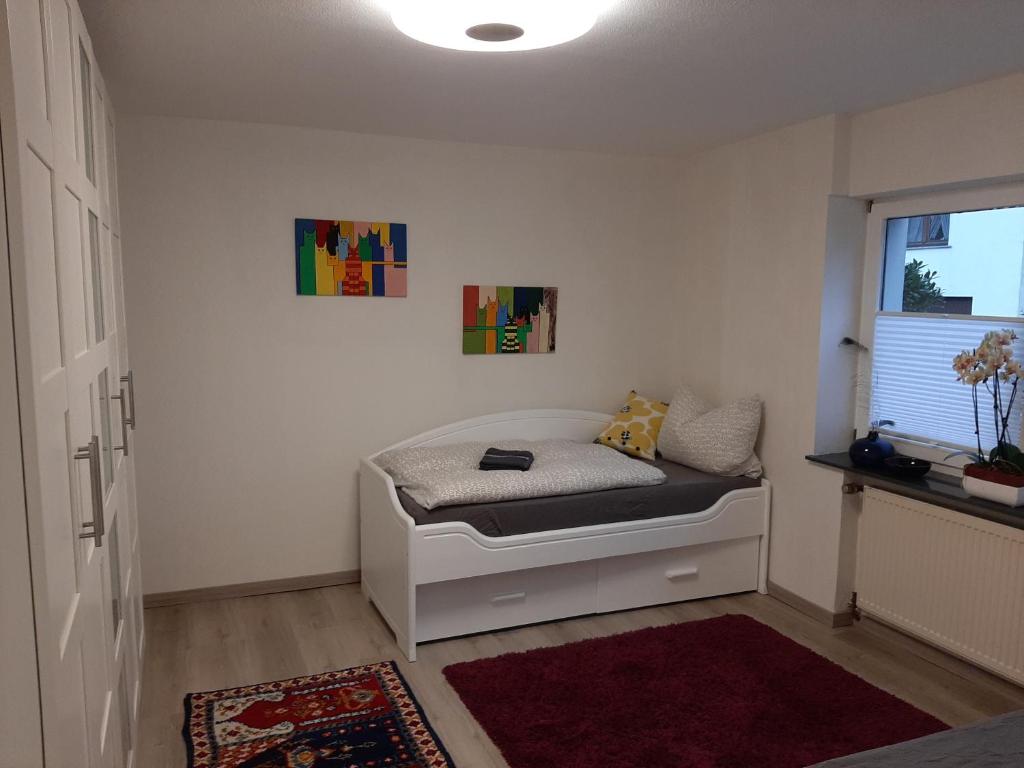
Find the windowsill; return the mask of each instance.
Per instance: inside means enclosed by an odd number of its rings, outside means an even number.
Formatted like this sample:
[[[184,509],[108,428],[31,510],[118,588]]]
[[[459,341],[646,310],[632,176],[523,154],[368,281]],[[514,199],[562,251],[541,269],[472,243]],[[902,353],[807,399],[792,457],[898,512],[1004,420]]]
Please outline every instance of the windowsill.
[[[971,462],[967,455],[952,456],[955,452],[966,451],[970,449],[962,446],[941,446],[935,443],[930,443],[897,434],[893,434],[879,430],[884,440],[891,442],[896,449],[897,454],[923,459],[932,463],[932,471],[927,477],[944,476],[955,484],[960,482],[963,466]]]
[[[910,251],[929,250],[938,249],[951,249],[952,246],[948,244],[923,244],[921,245],[908,245],[905,250]]]
[[[843,471],[852,479],[861,481],[867,485],[1001,524],[1024,530],[1024,508],[1012,508],[970,496],[961,488],[958,477],[931,471],[921,479],[908,479],[895,476],[883,470],[868,469],[854,465],[846,452],[805,456],[808,461],[823,466]]]

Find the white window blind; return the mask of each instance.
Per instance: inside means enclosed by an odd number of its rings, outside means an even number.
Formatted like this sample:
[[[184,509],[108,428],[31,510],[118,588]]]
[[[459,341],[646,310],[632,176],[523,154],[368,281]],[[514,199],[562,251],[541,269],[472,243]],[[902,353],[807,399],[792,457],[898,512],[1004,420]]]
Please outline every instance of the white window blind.
[[[1024,321],[1017,319],[975,319],[880,313],[876,317],[873,357],[871,420],[893,420],[896,426],[884,428],[885,432],[959,448],[976,448],[971,387],[957,381],[952,366],[952,358],[963,349],[974,349],[987,331],[1009,327],[1024,337]],[[987,451],[996,444],[996,431],[991,399],[983,385],[979,385],[978,395],[982,446]],[[1024,391],[1020,391],[1011,416],[1009,433],[1011,442],[1020,443]],[[1024,338],[1013,343],[1014,358],[1024,361]]]

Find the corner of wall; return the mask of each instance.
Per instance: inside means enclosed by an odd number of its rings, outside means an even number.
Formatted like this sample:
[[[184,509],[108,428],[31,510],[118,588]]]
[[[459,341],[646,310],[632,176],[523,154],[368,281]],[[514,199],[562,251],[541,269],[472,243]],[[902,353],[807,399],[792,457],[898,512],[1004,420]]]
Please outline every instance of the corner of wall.
[[[849,195],[852,129],[852,119],[850,115],[844,114],[833,115],[834,123],[834,139],[832,169],[832,194],[843,196]]]
[[[854,198],[832,195],[828,200],[821,309],[820,316],[814,451],[820,453],[844,450],[849,443],[855,417],[855,403],[860,350],[857,346],[841,344],[844,337],[857,338],[860,321],[863,261],[867,211],[864,202]]]

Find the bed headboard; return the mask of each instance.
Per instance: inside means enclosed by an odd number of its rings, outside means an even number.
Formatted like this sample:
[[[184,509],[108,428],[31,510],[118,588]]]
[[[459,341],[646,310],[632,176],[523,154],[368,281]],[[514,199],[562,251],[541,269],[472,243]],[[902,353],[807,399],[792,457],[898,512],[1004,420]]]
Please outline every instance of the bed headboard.
[[[550,409],[514,411],[486,415],[439,427],[403,441],[384,450],[422,446],[433,446],[475,441],[562,439],[590,442],[608,425],[612,417],[598,412],[574,410]]]

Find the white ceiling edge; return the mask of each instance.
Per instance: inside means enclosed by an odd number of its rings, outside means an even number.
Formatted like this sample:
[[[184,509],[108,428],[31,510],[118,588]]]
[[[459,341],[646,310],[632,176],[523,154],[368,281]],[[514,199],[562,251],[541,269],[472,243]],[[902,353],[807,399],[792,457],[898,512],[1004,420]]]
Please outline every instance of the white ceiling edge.
[[[516,53],[484,54],[444,50],[408,39],[394,28],[384,6],[370,0],[102,0],[81,0],[100,64],[116,104],[124,113],[292,126],[458,143],[660,157],[682,157],[825,115],[867,112],[1024,71],[1024,4],[1019,0],[988,0],[982,5],[951,0],[771,0],[617,0],[588,35],[561,47]]]

